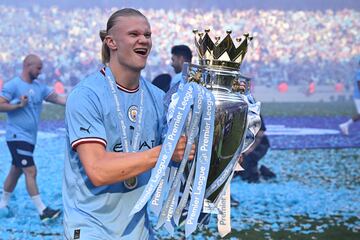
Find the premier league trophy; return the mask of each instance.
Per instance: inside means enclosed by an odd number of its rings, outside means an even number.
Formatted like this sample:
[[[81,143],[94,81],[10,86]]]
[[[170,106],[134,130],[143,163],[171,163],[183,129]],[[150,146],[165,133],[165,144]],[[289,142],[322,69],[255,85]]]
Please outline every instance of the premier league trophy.
[[[226,37],[220,42],[220,37],[215,37],[214,43],[209,35],[210,30],[205,30],[205,33],[200,33],[194,29],[196,50],[199,56],[199,65],[189,64],[185,70],[186,74],[188,80],[197,82],[207,88],[214,95],[216,106],[215,121],[215,125],[209,174],[206,185],[204,208],[208,208],[209,213],[214,212],[218,214],[219,224],[228,225],[225,219],[221,220],[221,216],[230,217],[230,197],[226,198],[226,191],[230,191],[229,186],[235,166],[244,147],[245,136],[248,125],[247,121],[248,117],[248,102],[244,96],[249,93],[250,84],[249,79],[243,76],[240,72],[240,66],[247,51],[248,44],[253,39],[248,34],[244,34],[243,38],[235,38],[238,43],[238,47],[236,47],[231,37],[231,31],[227,31]]]
[[[185,233],[187,237],[200,225],[206,224],[209,214],[214,213],[218,215],[218,227],[220,235],[224,236],[231,230],[230,223],[230,182],[242,151],[248,145],[247,136],[255,136],[256,133],[253,126],[249,131],[249,123],[248,118],[250,106],[246,96],[249,91],[250,81],[241,74],[239,69],[247,51],[248,45],[252,38],[248,34],[244,34],[243,38],[236,38],[235,44],[231,37],[231,31],[227,31],[226,37],[220,42],[220,37],[215,37],[215,43],[209,35],[210,30],[206,30],[203,34],[194,29],[196,50],[199,56],[199,64],[185,64],[183,68],[183,76],[184,82],[180,84],[178,92],[173,95],[169,108],[168,119],[169,128],[157,163],[152,172],[151,177],[141,197],[136,204],[132,213],[136,213],[149,202],[151,210],[159,217],[157,227],[163,226],[172,234],[175,227],[185,224]],[[178,139],[184,133],[188,139],[183,161],[179,164],[175,164],[170,161]],[[188,161],[189,153],[194,142],[197,146],[196,155],[194,161]]]
[[[199,65],[189,64],[185,70],[188,81],[195,81],[208,89],[214,95],[216,105],[214,138],[213,143],[209,175],[207,183],[206,198],[212,202],[215,202],[225,184],[224,180],[230,175],[235,164],[232,159],[237,160],[241,151],[236,152],[239,148],[243,144],[247,125],[248,104],[239,93],[246,94],[249,88],[249,83],[245,77],[240,73],[239,69],[247,50],[248,45],[252,38],[248,34],[244,34],[244,39],[236,38],[237,42],[242,43],[236,48],[230,35],[232,31],[227,31],[226,37],[219,43],[220,37],[215,37],[216,41],[215,44],[209,36],[210,30],[205,30],[205,35],[194,29],[196,47],[199,57]],[[241,80],[246,84],[246,88],[240,88]],[[237,157],[233,158],[236,153]]]

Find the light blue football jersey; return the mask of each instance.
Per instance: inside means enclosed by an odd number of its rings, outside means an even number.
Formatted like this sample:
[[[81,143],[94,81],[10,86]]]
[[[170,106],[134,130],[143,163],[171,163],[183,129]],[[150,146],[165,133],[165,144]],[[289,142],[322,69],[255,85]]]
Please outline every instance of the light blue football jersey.
[[[119,118],[116,112],[114,98],[111,93],[109,84],[102,71],[91,75],[79,83],[69,95],[66,107],[66,138],[67,156],[65,162],[63,188],[64,218],[64,229],[66,238],[71,239],[78,237],[78,239],[148,239],[152,237],[150,225],[146,208],[133,216],[128,216],[142,192],[151,175],[151,170],[138,176],[135,185],[131,185],[121,182],[105,186],[95,187],[87,176],[78,155],[74,149],[79,144],[86,142],[97,142],[106,146],[106,151],[117,152],[122,152]],[[162,143],[163,135],[166,130],[166,121],[163,104],[163,91],[141,78],[139,88],[144,89],[144,105],[143,119],[144,123],[139,146],[139,151],[147,150]],[[117,92],[125,120],[129,139],[132,139],[132,134],[134,130],[140,101],[140,91],[125,89],[118,85]]]
[[[6,141],[25,141],[35,145],[37,136],[38,125],[42,108],[42,102],[53,92],[52,89],[36,80],[31,83],[26,82],[19,77],[15,77],[15,78],[5,83],[0,96],[6,99],[11,103],[20,103],[20,96],[28,96],[28,103],[25,107],[12,111],[7,112],[7,118]]]
[[[179,73],[178,73],[172,77],[169,89],[171,88],[177,83],[181,81],[182,81],[183,77],[182,76],[183,73],[181,72]]]

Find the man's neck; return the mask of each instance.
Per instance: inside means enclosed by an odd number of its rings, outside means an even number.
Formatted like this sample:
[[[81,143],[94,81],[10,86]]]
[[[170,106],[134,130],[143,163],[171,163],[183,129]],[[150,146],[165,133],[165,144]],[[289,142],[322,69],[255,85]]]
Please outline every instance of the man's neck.
[[[28,83],[32,83],[32,79],[30,78],[29,74],[28,74],[24,72],[22,72],[21,77],[22,80]]]
[[[139,86],[140,72],[141,71],[133,71],[132,69],[126,68],[120,65],[111,62],[110,61],[109,66],[116,82],[118,84],[128,89],[134,89],[138,87]]]

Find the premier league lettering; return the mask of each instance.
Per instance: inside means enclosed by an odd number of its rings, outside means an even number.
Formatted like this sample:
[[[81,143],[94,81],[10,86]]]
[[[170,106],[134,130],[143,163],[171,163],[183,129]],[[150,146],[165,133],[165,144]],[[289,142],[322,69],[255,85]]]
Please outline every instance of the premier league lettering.
[[[179,112],[175,117],[174,123],[173,130],[167,137],[168,140],[170,141],[174,141],[175,139],[176,134],[179,130],[180,126],[180,122],[183,116],[183,114]],[[173,142],[171,142],[167,145],[169,145]]]
[[[193,188],[194,194],[192,194],[190,202],[189,214],[186,220],[185,231],[185,236],[189,236],[192,232],[196,230],[198,218],[199,218],[204,200],[204,196],[206,187],[206,182],[209,171],[210,165],[211,153],[211,149],[213,137],[214,128],[215,106],[215,101],[214,97],[211,93],[207,91],[206,94],[206,108],[204,108],[203,115],[201,122],[198,151],[202,159],[196,162],[196,170],[194,183]]]
[[[200,171],[199,181],[197,186],[195,190],[194,188],[194,193],[192,194],[199,195],[201,194],[202,187],[205,183],[206,185],[206,179],[207,181],[206,174],[206,168],[203,166],[201,166],[199,171]]]
[[[161,195],[161,190],[164,183],[164,182],[163,178],[159,183],[158,189],[155,193],[155,195],[152,201],[152,204],[158,206],[159,206],[159,203]]]
[[[210,129],[210,123],[209,123],[211,120],[211,111],[214,106],[214,103],[210,101],[208,101],[207,104],[206,115],[204,119],[206,121],[205,124],[204,142],[204,146],[201,146],[201,151],[207,151],[208,147],[209,147]]]
[[[178,170],[174,179],[170,185],[171,185],[170,191],[166,200],[159,219],[157,226],[158,227],[162,226],[165,222],[165,216],[168,219],[173,216],[173,209],[178,207],[177,206],[178,201],[174,201],[177,195],[179,195],[178,191],[180,190],[180,180],[183,174],[187,161],[189,155],[196,136],[198,132],[198,126],[200,119],[201,115],[201,111],[203,103],[204,92],[198,85],[189,83],[194,87],[193,91],[194,100],[193,102],[195,103],[190,124],[185,125],[185,131],[188,136],[188,140],[186,146],[184,154],[183,159]]]

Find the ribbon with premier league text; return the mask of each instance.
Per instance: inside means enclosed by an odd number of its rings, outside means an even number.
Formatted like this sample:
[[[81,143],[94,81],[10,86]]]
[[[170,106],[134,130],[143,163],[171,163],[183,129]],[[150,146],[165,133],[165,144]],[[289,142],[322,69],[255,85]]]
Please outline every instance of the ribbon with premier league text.
[[[164,226],[170,233],[173,232],[173,226],[178,225],[182,213],[186,205],[190,206],[191,213],[188,217],[186,225],[188,235],[196,230],[198,218],[202,210],[206,188],[207,176],[209,171],[213,138],[215,114],[215,100],[213,95],[210,91],[196,83],[187,83],[179,88],[176,104],[173,111],[169,126],[158,161],[153,171],[150,179],[142,195],[131,212],[132,215],[141,210],[150,199],[150,209],[160,218],[156,227]],[[174,171],[174,165],[170,161],[177,142],[180,137],[180,133],[188,136],[183,159],[179,165],[177,171]],[[198,142],[197,153],[194,161],[188,163],[188,157],[196,137]],[[187,177],[184,178],[184,168],[189,167]],[[190,197],[190,186],[196,189]]]
[[[143,192],[141,196],[135,205],[130,214],[132,215],[140,211],[146,204],[150,199],[158,186],[160,181],[165,174],[166,168],[168,167],[177,143],[184,128],[184,125],[193,103],[193,95],[194,89],[192,84],[186,84],[183,89],[180,93],[179,100],[176,108],[163,144],[161,150],[157,163],[152,172],[150,179]]]
[[[203,114],[201,120],[200,134],[199,139],[197,152],[196,167],[195,177],[192,192],[189,208],[186,220],[185,229],[185,236],[188,237],[191,233],[195,231],[198,224],[198,221],[203,205],[206,186],[210,165],[212,147],[213,139],[214,128],[215,110],[215,100],[213,95],[210,91],[206,91],[206,104],[203,109]]]
[[[185,132],[188,137],[188,140],[186,144],[184,155],[179,168],[177,172],[174,180],[171,184],[171,188],[164,206],[162,209],[160,217],[157,226],[157,228],[161,227],[164,224],[165,220],[169,222],[172,217],[174,212],[177,204],[176,197],[178,194],[181,178],[183,175],[192,146],[198,133],[198,127],[200,119],[202,112],[203,99],[204,95],[204,90],[198,85],[194,84],[194,102],[193,111],[188,115],[192,117],[191,118],[190,125],[186,128]]]
[[[230,182],[239,157],[243,151],[245,135],[240,145],[228,164],[218,177],[207,186],[208,177],[211,160],[215,119],[215,99],[212,92],[199,84],[192,82],[181,84],[178,91],[172,96],[167,118],[169,125],[157,163],[153,170],[149,181],[139,199],[132,210],[131,214],[138,212],[148,203],[149,208],[158,218],[156,228],[164,227],[170,234],[174,233],[175,228],[184,224],[186,237],[193,233],[197,228],[209,220],[209,213],[216,213],[218,217],[219,233],[224,237],[230,228],[230,209],[229,204]],[[180,163],[176,163],[170,160],[181,135],[186,135],[187,139],[184,156]],[[188,161],[189,154],[194,143],[196,143],[196,153],[193,161]],[[218,191],[215,201],[210,202],[207,198]],[[247,127],[251,128],[251,124],[248,117]],[[253,136],[257,131],[251,131]]]

